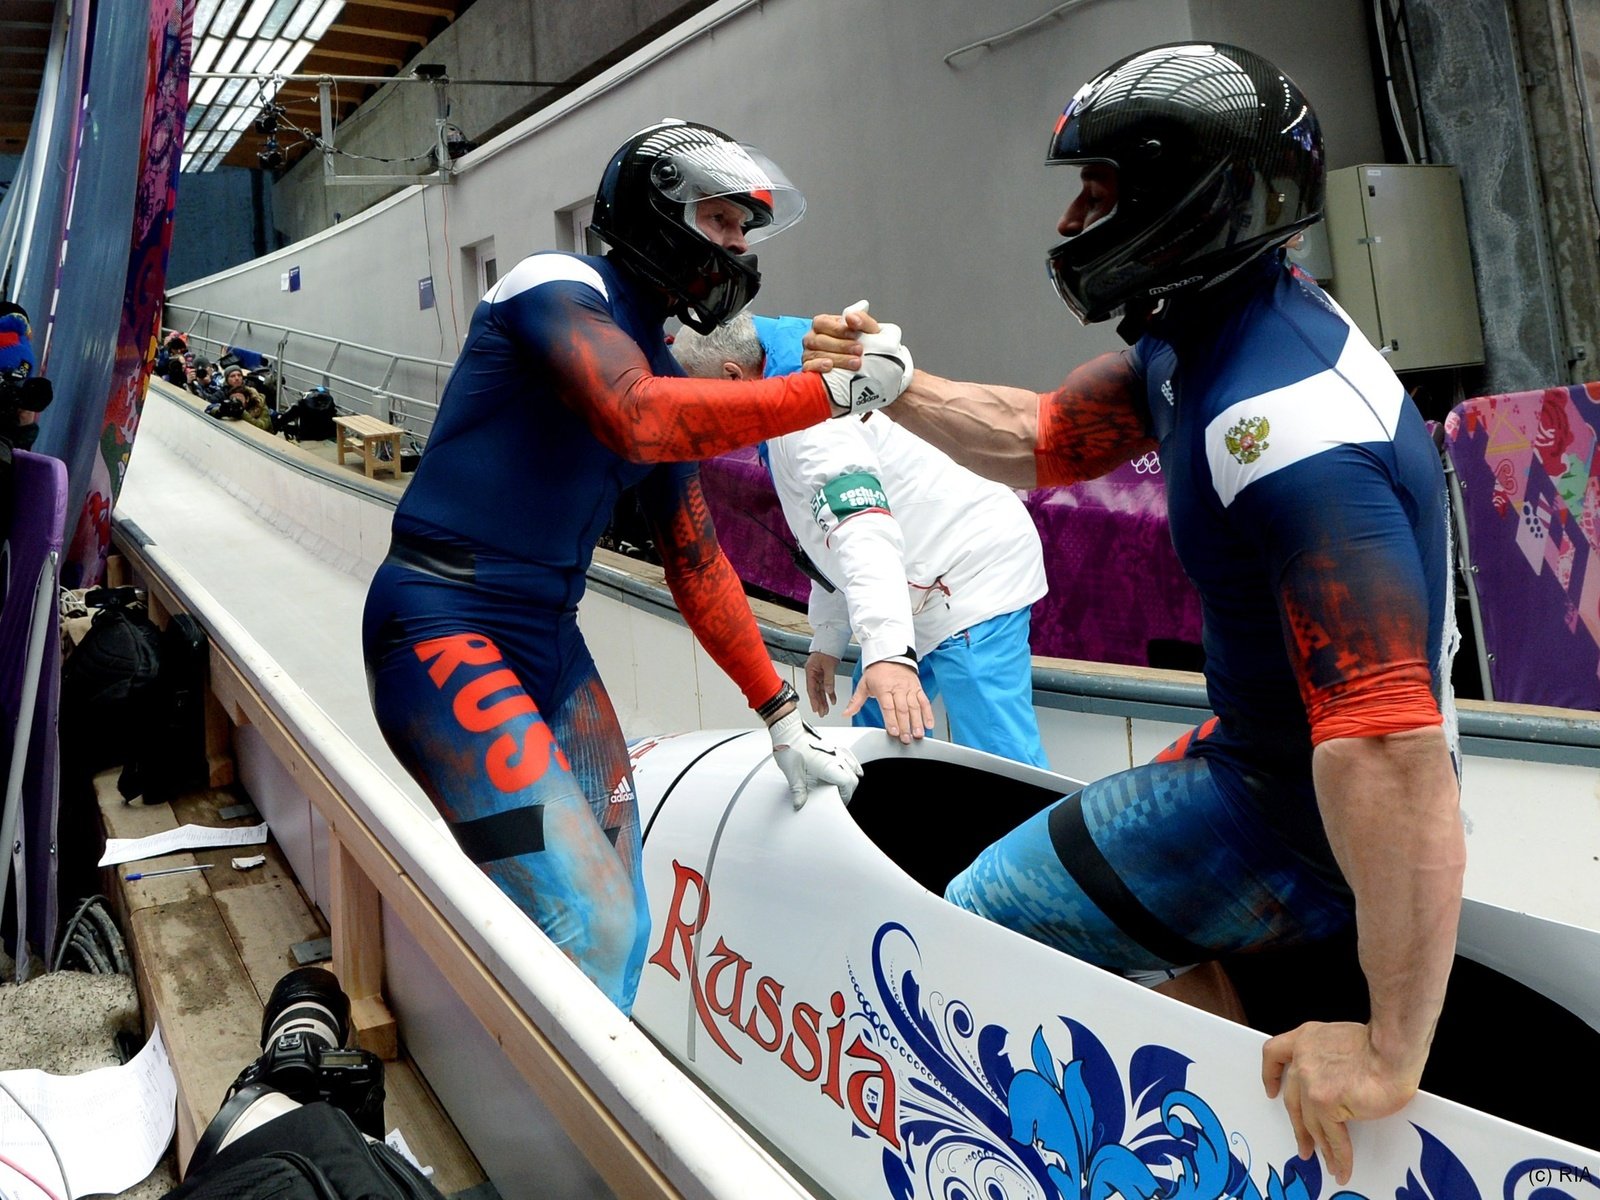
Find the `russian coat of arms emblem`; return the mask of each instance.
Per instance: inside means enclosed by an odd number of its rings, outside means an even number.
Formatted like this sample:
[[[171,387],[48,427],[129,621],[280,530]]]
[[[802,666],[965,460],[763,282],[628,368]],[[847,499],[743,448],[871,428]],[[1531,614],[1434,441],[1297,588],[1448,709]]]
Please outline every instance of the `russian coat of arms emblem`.
[[[1226,431],[1225,442],[1228,451],[1239,463],[1247,465],[1256,462],[1268,447],[1267,437],[1270,433],[1270,424],[1265,417],[1248,417],[1240,420]]]

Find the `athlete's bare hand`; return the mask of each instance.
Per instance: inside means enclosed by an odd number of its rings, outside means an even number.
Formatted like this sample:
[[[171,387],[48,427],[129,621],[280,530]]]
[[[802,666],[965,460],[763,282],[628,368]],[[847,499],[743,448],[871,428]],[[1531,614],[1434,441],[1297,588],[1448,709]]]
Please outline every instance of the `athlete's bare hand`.
[[[886,732],[906,744],[923,737],[934,725],[932,706],[923,689],[916,669],[903,663],[882,660],[869,665],[863,672],[861,681],[841,716],[851,717],[862,708],[868,698],[878,700]]]
[[[830,710],[831,705],[837,702],[835,680],[840,659],[816,650],[808,656],[805,670],[807,691],[813,711],[820,717],[825,717]]]
[[[812,329],[802,340],[805,351],[802,370],[822,372],[837,367],[852,371],[858,370],[861,366],[863,347],[856,335],[863,333],[878,333],[881,325],[864,308],[840,314],[820,314],[814,317]]]
[[[1348,1123],[1353,1120],[1370,1120],[1390,1115],[1402,1108],[1418,1090],[1422,1066],[1396,1065],[1381,1057],[1371,1044],[1367,1024],[1309,1022],[1267,1041],[1263,1050],[1262,1078],[1269,1099],[1282,1094],[1302,1159],[1317,1151],[1340,1185],[1348,1183],[1354,1165]]]

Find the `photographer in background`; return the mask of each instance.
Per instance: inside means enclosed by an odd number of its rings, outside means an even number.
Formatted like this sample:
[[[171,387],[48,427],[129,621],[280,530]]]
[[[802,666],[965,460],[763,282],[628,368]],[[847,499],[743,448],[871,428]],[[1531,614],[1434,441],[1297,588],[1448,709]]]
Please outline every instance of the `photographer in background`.
[[[38,435],[37,414],[47,407],[53,396],[50,382],[38,376],[27,312],[20,306],[8,301],[0,301],[0,463],[9,468],[11,449],[30,450]]]
[[[243,1070],[196,1145],[184,1182],[162,1200],[235,1200],[239,1197],[268,1196],[283,1200],[443,1200],[440,1194],[411,1162],[384,1143],[383,1061],[366,1050],[342,1048],[349,1032],[349,1001],[332,972],[309,966],[292,971],[278,981],[263,1010],[262,1055]]]
[[[200,358],[195,361],[194,372],[188,383],[188,390],[209,404],[221,398],[221,377],[209,359]]]
[[[220,398],[205,408],[208,415],[224,419],[243,419],[269,433],[274,432],[275,411],[267,404],[263,395],[250,384],[241,366],[234,364],[226,369]]]

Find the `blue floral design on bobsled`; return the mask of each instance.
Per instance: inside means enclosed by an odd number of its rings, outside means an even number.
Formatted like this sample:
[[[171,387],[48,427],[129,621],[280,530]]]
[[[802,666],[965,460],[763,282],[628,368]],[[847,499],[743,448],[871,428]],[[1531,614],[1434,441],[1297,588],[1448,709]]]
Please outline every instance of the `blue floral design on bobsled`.
[[[857,1001],[880,1051],[896,1058],[905,1083],[900,1106],[900,1150],[884,1150],[881,1164],[890,1196],[902,1200],[920,1195],[950,1200],[1319,1200],[1323,1182],[1319,1161],[1291,1157],[1280,1167],[1268,1165],[1264,1191],[1252,1176],[1248,1145],[1240,1133],[1229,1136],[1210,1103],[1187,1087],[1188,1058],[1170,1047],[1150,1043],[1133,1051],[1125,1078],[1093,1031],[1067,1016],[1058,1017],[1071,1038],[1071,1060],[1058,1062],[1040,1025],[1031,1037],[1029,1066],[1016,1070],[1005,1050],[1011,1033],[999,1024],[980,1025],[965,1002],[933,993],[924,997],[916,975],[922,963],[916,940],[902,924],[881,925],[873,941],[871,972],[875,995],[851,971]],[[1415,1124],[1421,1143],[1418,1165],[1395,1191],[1395,1200],[1483,1200],[1463,1162],[1439,1139]],[[1514,1166],[1506,1177],[1503,1200],[1580,1200],[1576,1190],[1551,1187],[1552,1180],[1580,1181],[1600,1189],[1592,1175],[1563,1163],[1531,1159]],[[1327,1200],[1367,1200],[1348,1189]]]

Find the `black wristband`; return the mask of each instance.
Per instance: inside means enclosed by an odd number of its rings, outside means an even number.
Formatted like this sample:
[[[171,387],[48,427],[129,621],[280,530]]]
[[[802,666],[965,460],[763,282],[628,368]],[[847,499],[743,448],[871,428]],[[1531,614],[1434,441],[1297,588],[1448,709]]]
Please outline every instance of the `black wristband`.
[[[775,695],[756,710],[758,716],[766,723],[770,723],[779,709],[791,701],[798,703],[798,694],[792,685],[785,680]]]

